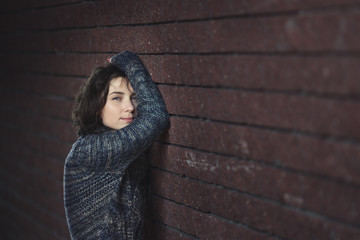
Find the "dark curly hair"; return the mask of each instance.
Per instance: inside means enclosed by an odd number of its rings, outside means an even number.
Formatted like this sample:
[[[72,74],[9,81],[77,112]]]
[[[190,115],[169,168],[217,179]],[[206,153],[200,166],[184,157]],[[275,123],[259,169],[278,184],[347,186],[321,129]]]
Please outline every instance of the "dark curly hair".
[[[130,84],[126,77],[125,73],[121,70],[114,64],[108,64],[108,65],[95,68],[90,75],[86,82],[84,83],[75,99],[75,103],[74,108],[72,113],[73,125],[77,128],[79,136],[88,134],[99,133],[107,129],[102,122],[101,113],[104,106],[105,106],[109,88],[109,84],[112,79],[119,77],[123,77],[128,81],[127,84]]]

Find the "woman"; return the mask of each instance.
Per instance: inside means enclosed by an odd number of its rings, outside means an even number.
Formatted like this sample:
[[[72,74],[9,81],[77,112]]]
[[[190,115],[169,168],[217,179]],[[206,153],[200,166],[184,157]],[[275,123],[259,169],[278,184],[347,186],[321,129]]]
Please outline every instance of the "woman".
[[[80,240],[103,239],[140,239],[143,225],[144,203],[146,191],[146,161],[143,153],[149,146],[169,125],[169,117],[163,100],[156,86],[152,81],[150,75],[138,57],[132,52],[126,51],[112,57],[108,66],[98,68],[92,73],[87,82],[82,88],[77,98],[73,116],[75,123],[78,127],[79,139],[74,143],[65,163],[64,174],[64,198],[67,221],[72,239]]]

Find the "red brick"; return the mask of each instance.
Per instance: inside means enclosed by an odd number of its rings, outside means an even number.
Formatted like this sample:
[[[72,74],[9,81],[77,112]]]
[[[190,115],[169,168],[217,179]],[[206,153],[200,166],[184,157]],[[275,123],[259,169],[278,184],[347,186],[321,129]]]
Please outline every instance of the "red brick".
[[[41,151],[37,152],[31,150],[26,147],[26,145],[22,144],[21,147],[15,143],[3,142],[0,147],[2,153],[9,157],[13,158],[18,160],[15,162],[20,162],[35,169],[39,171],[45,175],[62,182],[64,161],[60,161],[46,156]]]
[[[77,90],[90,74],[93,69],[98,66],[104,65],[108,63],[107,59],[114,54],[70,54],[63,54],[59,55],[55,54],[36,54],[6,55],[6,62],[2,63],[3,67],[8,70],[17,71],[34,72],[39,74],[35,76],[25,75],[25,79],[29,78],[29,82],[35,81],[36,84],[42,88],[49,88],[49,90],[54,91],[55,86],[59,86],[62,89],[67,89],[72,97],[77,91],[73,92],[75,87]],[[10,76],[17,81],[24,81],[22,76],[20,75]],[[54,75],[58,74],[63,76],[47,76],[50,75]],[[63,75],[70,75],[70,77],[66,77]],[[40,74],[45,74],[45,76],[41,76]],[[50,83],[54,83],[53,87]]]
[[[167,173],[159,172],[151,188],[155,193],[190,207],[202,210],[204,212],[209,212],[262,231],[270,232],[278,236],[290,239],[328,239],[334,235],[339,237],[339,239],[355,239],[359,236],[360,232],[357,228],[352,228],[347,225],[334,222],[296,210],[290,209],[277,204],[232,191],[206,184],[201,183],[183,178],[176,177]],[[197,221],[202,221],[198,218]]]
[[[180,175],[184,175],[188,177],[249,193],[254,195],[261,196],[290,205],[304,209],[308,209],[315,212],[351,223],[360,224],[360,209],[357,203],[360,201],[360,192],[357,188],[350,186],[295,173],[288,172],[280,169],[251,161],[243,161],[235,158],[227,157],[169,145],[165,145],[157,143],[151,149],[150,160],[152,165]]]
[[[16,126],[17,128],[26,130],[53,137],[61,141],[65,142],[70,143],[74,142],[77,138],[75,129],[70,121],[65,121],[56,119],[48,118],[41,116],[27,113],[27,112],[23,113],[20,111],[6,110],[6,109],[1,112],[4,114],[3,121],[5,124],[9,124],[11,126]]]
[[[202,239],[235,239],[239,237],[250,240],[269,239],[266,235],[253,231],[238,224],[232,223],[214,216],[208,215],[197,211],[191,208],[157,197],[153,197],[152,204],[155,219],[159,221],[189,234],[198,236]]]
[[[16,159],[10,157],[6,157],[2,160],[3,170],[14,176],[21,176],[21,180],[24,187],[31,189],[37,189],[42,191],[42,192],[57,198],[61,200],[62,194],[62,182],[57,181],[50,177],[40,173],[33,169],[25,165],[21,164],[16,164]]]
[[[14,209],[15,208],[9,208],[8,205],[1,204],[0,206],[1,212],[1,216],[11,216],[6,219],[7,224],[11,226],[11,228],[6,230],[10,230],[16,238],[11,238],[14,239],[41,240],[47,240],[51,239],[58,240],[62,240],[69,239],[69,234],[63,235],[65,236],[60,236],[55,233],[50,229],[43,225],[35,221],[32,217]]]
[[[47,7],[59,4],[64,4],[74,2],[78,2],[78,0],[53,0],[49,1],[45,0],[30,0],[32,1],[24,0],[13,2],[15,1],[6,1],[6,3],[4,3],[3,2],[1,11],[11,11],[18,10],[29,9],[33,10],[33,8],[43,7]]]
[[[34,114],[44,115],[59,118],[65,120],[71,120],[71,114],[73,107],[73,101],[71,100],[49,96],[41,96],[27,93],[23,92],[9,92],[11,91],[4,92],[3,90],[0,99],[3,103],[7,103],[7,107],[11,106],[12,107],[19,111],[30,111]],[[8,100],[11,99],[11,101]]]
[[[253,56],[249,55],[241,56],[229,55],[205,56],[188,56],[184,55],[166,56],[146,56],[142,56],[153,77],[154,81],[162,83],[190,85],[196,86],[218,86],[242,88],[246,89],[271,90],[290,90],[296,92],[306,91],[323,93],[354,94],[358,95],[360,91],[360,87],[357,81],[360,71],[358,67],[360,60],[356,58],[319,57],[277,56]]]
[[[38,207],[30,203],[25,199],[21,199],[21,196],[6,192],[2,192],[2,200],[12,204],[11,205],[19,211],[27,215],[33,216],[33,219],[47,228],[55,232],[59,235],[64,235],[68,232],[67,227],[65,219],[56,217],[49,213],[45,210]]]
[[[20,227],[14,220],[14,212],[11,211],[8,207],[4,205],[4,202],[1,202],[0,205],[1,216],[0,219],[0,226],[1,226],[0,230],[2,233],[2,238],[10,240],[20,239],[24,238],[19,236],[19,235],[23,232],[19,231]]]
[[[10,174],[4,175],[6,174],[1,174],[0,178],[3,183],[6,183],[4,187],[3,191],[10,191],[17,194],[21,195],[23,199],[25,199],[39,206],[45,211],[56,217],[61,219],[65,219],[64,205],[63,198],[58,196],[51,195],[43,191],[43,189],[39,189],[27,186],[27,179],[23,179],[23,176],[11,176]]]
[[[41,75],[34,76],[24,75],[18,74],[20,75],[6,75],[7,81],[2,84],[2,87],[11,89],[22,90],[28,92],[39,94],[58,96],[69,98],[74,98],[85,80],[84,78],[61,77]],[[30,61],[35,61],[31,57]]]
[[[38,9],[17,14],[6,15],[2,17],[0,22],[13,24],[3,24],[0,29],[4,30],[33,29],[46,29],[93,26],[104,25],[129,24],[136,24],[197,19],[210,18],[259,13],[268,13],[284,11],[289,11],[313,8],[325,8],[330,6],[356,4],[360,1],[352,0],[325,1],[321,0],[315,1],[291,1],[275,0],[263,2],[225,0],[220,2],[212,0],[198,2],[194,1],[190,2],[158,0],[159,1],[138,1],[134,2],[128,1],[113,1],[104,1],[67,5],[54,8],[48,8]],[[26,5],[21,7],[26,7],[46,5],[45,1]]]
[[[197,86],[203,85],[208,86],[231,87],[260,90],[290,90],[296,93],[308,92],[325,93],[344,95],[359,95],[360,87],[357,81],[360,71],[359,67],[360,59],[351,57],[319,57],[281,56],[221,55],[211,56],[205,55],[201,56],[183,55],[143,55],[141,57],[152,75],[154,81],[160,83],[177,84]],[[62,55],[40,54],[6,55],[6,61],[3,65],[6,69],[30,71],[44,73],[77,76],[88,76],[94,67],[106,64],[106,59],[114,54],[66,54]],[[42,93],[46,92],[69,97],[74,96],[85,78],[40,76],[16,76],[8,75],[9,81],[4,82],[4,87],[16,87]]]
[[[16,159],[16,161],[31,167],[39,171],[43,174],[59,181],[62,181],[63,175],[63,168],[64,162],[59,161],[48,157],[43,155],[41,151],[39,152],[35,152],[30,150],[23,145],[19,145],[14,143],[2,142],[0,148],[1,152],[6,156]]]
[[[345,6],[348,4],[354,3],[358,3],[358,1],[335,1],[313,0],[303,0],[305,1],[298,0],[290,2],[285,0],[286,1],[280,0],[272,0],[270,1],[265,1],[267,2],[261,1],[247,1],[247,5],[249,9],[252,9],[252,11],[260,12],[267,11],[267,9],[273,9],[277,11],[282,10],[296,10],[314,8],[324,8],[329,6],[333,6],[336,8],[340,8],[340,6]]]
[[[347,137],[360,138],[360,111],[360,103],[353,101],[340,101],[314,98],[302,96],[261,92],[251,92],[235,90],[193,88],[185,87],[177,87],[161,86],[160,89],[165,99],[169,113],[173,114],[208,118],[216,120],[258,125],[300,130],[322,134],[327,134]]]
[[[174,230],[174,229],[167,226],[161,225],[163,224],[153,222],[152,225],[152,229],[151,229],[153,233],[152,235],[147,235],[143,238],[145,239],[162,240],[187,240],[198,239],[190,236],[181,232]]]
[[[56,159],[65,159],[67,155],[71,148],[72,143],[63,143],[58,140],[30,133],[23,130],[17,130],[6,127],[1,127],[2,134],[5,136],[7,141],[18,144],[22,144],[26,147],[36,152],[40,152],[49,157],[52,157]]]
[[[353,156],[360,156],[360,149],[357,143],[340,142],[296,134],[256,128],[222,123],[204,121],[179,117],[171,117],[171,126],[167,134],[160,139],[167,142],[213,152],[227,154],[262,161],[281,166],[342,179],[346,181],[359,183],[359,177],[360,167],[359,163]]]
[[[14,35],[7,35],[2,38],[0,50],[20,51],[91,52],[97,51],[108,52],[117,52],[124,49],[147,53],[164,53],[193,52],[197,53],[228,52],[284,52],[295,51],[299,52],[320,51],[355,51],[360,49],[360,35],[352,34],[360,31],[358,23],[360,19],[359,13],[352,12],[348,14],[336,13],[313,15],[266,17],[251,19],[245,18],[216,20],[201,22],[190,22],[143,26],[127,26],[121,27],[66,30],[50,32],[25,33]],[[246,37],[242,34],[246,32]]]

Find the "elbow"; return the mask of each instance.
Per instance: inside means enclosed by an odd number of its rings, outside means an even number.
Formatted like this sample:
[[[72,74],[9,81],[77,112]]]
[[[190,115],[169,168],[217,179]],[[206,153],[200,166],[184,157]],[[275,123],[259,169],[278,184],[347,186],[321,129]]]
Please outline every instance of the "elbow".
[[[163,132],[169,128],[170,126],[170,119],[169,115],[167,111],[163,112],[161,113],[163,114],[158,115],[158,120],[159,126],[161,130],[161,132]]]
[[[153,128],[153,130],[159,134],[163,133],[166,130],[170,127],[170,119],[169,114],[166,108],[164,103],[164,105],[163,105],[159,107],[155,107],[150,105],[148,108],[140,109],[142,110],[146,110],[146,112],[140,115],[142,121],[146,122],[149,127]]]
[[[164,120],[164,127],[165,125],[164,130],[167,130],[170,126],[170,118],[168,113],[166,111],[166,116]]]

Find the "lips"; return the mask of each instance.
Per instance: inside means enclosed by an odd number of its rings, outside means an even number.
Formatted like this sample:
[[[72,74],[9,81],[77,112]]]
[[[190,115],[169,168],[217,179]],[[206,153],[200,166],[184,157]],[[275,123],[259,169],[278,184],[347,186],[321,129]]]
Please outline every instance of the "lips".
[[[133,120],[133,118],[122,118],[120,119],[126,122],[132,122]]]

